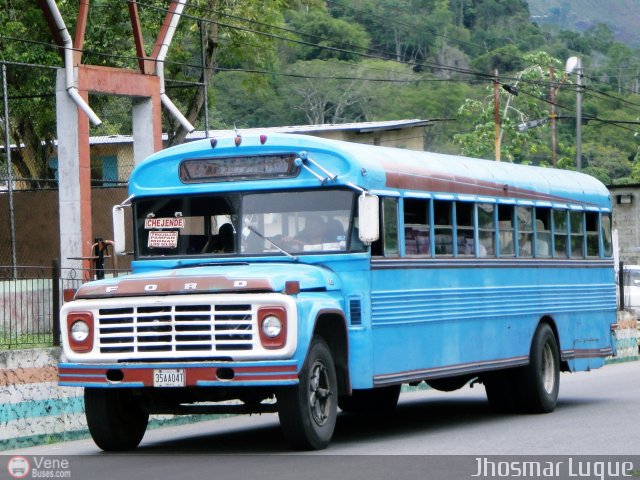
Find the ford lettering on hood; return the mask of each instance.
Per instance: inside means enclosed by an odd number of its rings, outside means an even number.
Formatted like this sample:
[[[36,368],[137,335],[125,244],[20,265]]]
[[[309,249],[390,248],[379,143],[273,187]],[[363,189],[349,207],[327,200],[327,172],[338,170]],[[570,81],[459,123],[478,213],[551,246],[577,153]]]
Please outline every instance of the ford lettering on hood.
[[[162,271],[151,273],[139,274],[93,282],[83,285],[76,294],[76,299],[157,295],[211,293],[230,292],[237,293],[278,292],[285,290],[285,283],[289,281],[299,281],[301,291],[316,290],[333,290],[338,287],[338,280],[333,272],[318,266],[299,264],[293,266],[289,264],[278,264],[246,265],[223,265],[176,269],[170,272]]]

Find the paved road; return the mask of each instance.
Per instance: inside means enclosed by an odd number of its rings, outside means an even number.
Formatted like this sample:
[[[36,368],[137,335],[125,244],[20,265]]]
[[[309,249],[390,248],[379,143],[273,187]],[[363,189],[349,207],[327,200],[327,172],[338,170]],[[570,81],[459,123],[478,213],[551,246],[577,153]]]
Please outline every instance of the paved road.
[[[29,455],[91,455],[91,465],[98,461],[99,471],[110,471],[110,478],[175,478],[172,473],[183,478],[217,478],[231,480],[240,469],[245,474],[237,478],[358,478],[390,478],[402,471],[406,478],[415,478],[428,461],[430,471],[439,469],[437,457],[423,457],[427,455],[470,455],[457,464],[463,478],[468,478],[478,456],[513,455],[561,455],[572,456],[625,455],[640,455],[640,361],[611,365],[596,371],[561,375],[560,397],[556,411],[546,415],[496,415],[489,410],[482,385],[448,393],[429,391],[404,393],[396,413],[385,418],[366,418],[343,414],[339,418],[333,442],[328,450],[303,454],[290,452],[283,438],[275,415],[245,416],[149,431],[135,454],[115,455],[102,453],[91,441],[78,441],[3,453]],[[448,475],[454,473],[449,460],[441,460]],[[636,468],[640,469],[640,457],[636,457]],[[221,475],[210,476],[212,469]]]

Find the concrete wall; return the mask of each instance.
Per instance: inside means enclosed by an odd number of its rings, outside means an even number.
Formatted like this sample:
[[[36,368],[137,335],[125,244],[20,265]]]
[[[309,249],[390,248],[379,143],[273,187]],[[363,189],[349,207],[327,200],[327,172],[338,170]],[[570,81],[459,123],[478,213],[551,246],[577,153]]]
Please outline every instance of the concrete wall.
[[[87,435],[82,394],[82,389],[57,387],[57,349],[34,349],[4,352],[0,354],[0,450],[13,449],[56,441],[61,441],[82,438]]]
[[[0,352],[0,451],[23,448],[36,445],[81,439],[90,437],[84,415],[83,388],[58,387],[58,371],[57,366],[60,353],[59,348],[43,349],[21,350]],[[190,416],[152,415],[148,428],[183,424],[220,417],[211,415]]]
[[[625,312],[618,312],[618,328],[614,334],[616,356],[610,360],[613,362],[639,360],[640,334],[638,327],[638,322],[634,313],[623,311]]]
[[[340,130],[310,131],[309,133],[316,136],[329,139],[338,140],[389,147],[402,148],[419,151],[423,151],[425,146],[425,126],[418,127],[405,127],[394,130],[375,130],[368,132],[362,132],[348,129]]]
[[[613,208],[613,228],[618,230],[618,235],[620,254],[620,260],[629,265],[636,265],[640,264],[640,185],[627,185],[625,186],[612,186],[608,187],[611,193]],[[630,200],[630,203],[618,203],[618,196],[625,197],[625,200]]]

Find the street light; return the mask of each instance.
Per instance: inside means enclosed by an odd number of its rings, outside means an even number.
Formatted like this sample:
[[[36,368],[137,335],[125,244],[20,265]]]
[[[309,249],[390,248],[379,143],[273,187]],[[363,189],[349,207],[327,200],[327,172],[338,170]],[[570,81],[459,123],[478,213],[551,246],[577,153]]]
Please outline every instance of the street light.
[[[581,169],[582,163],[581,158],[582,154],[581,141],[581,113],[582,91],[582,76],[583,72],[580,57],[570,57],[566,63],[565,72],[570,75],[575,69],[576,75],[576,167],[579,172]]]

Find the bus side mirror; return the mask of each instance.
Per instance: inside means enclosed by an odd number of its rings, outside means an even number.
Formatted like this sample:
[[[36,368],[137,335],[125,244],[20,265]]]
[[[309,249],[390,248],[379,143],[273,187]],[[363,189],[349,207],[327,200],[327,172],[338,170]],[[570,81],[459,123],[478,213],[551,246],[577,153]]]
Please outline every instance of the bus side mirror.
[[[368,245],[379,239],[379,200],[377,196],[365,192],[360,195],[359,200],[359,238],[364,244]]]
[[[115,205],[112,210],[113,227],[114,243],[114,253],[117,255],[123,255],[125,251],[125,230],[124,207],[120,205]]]

